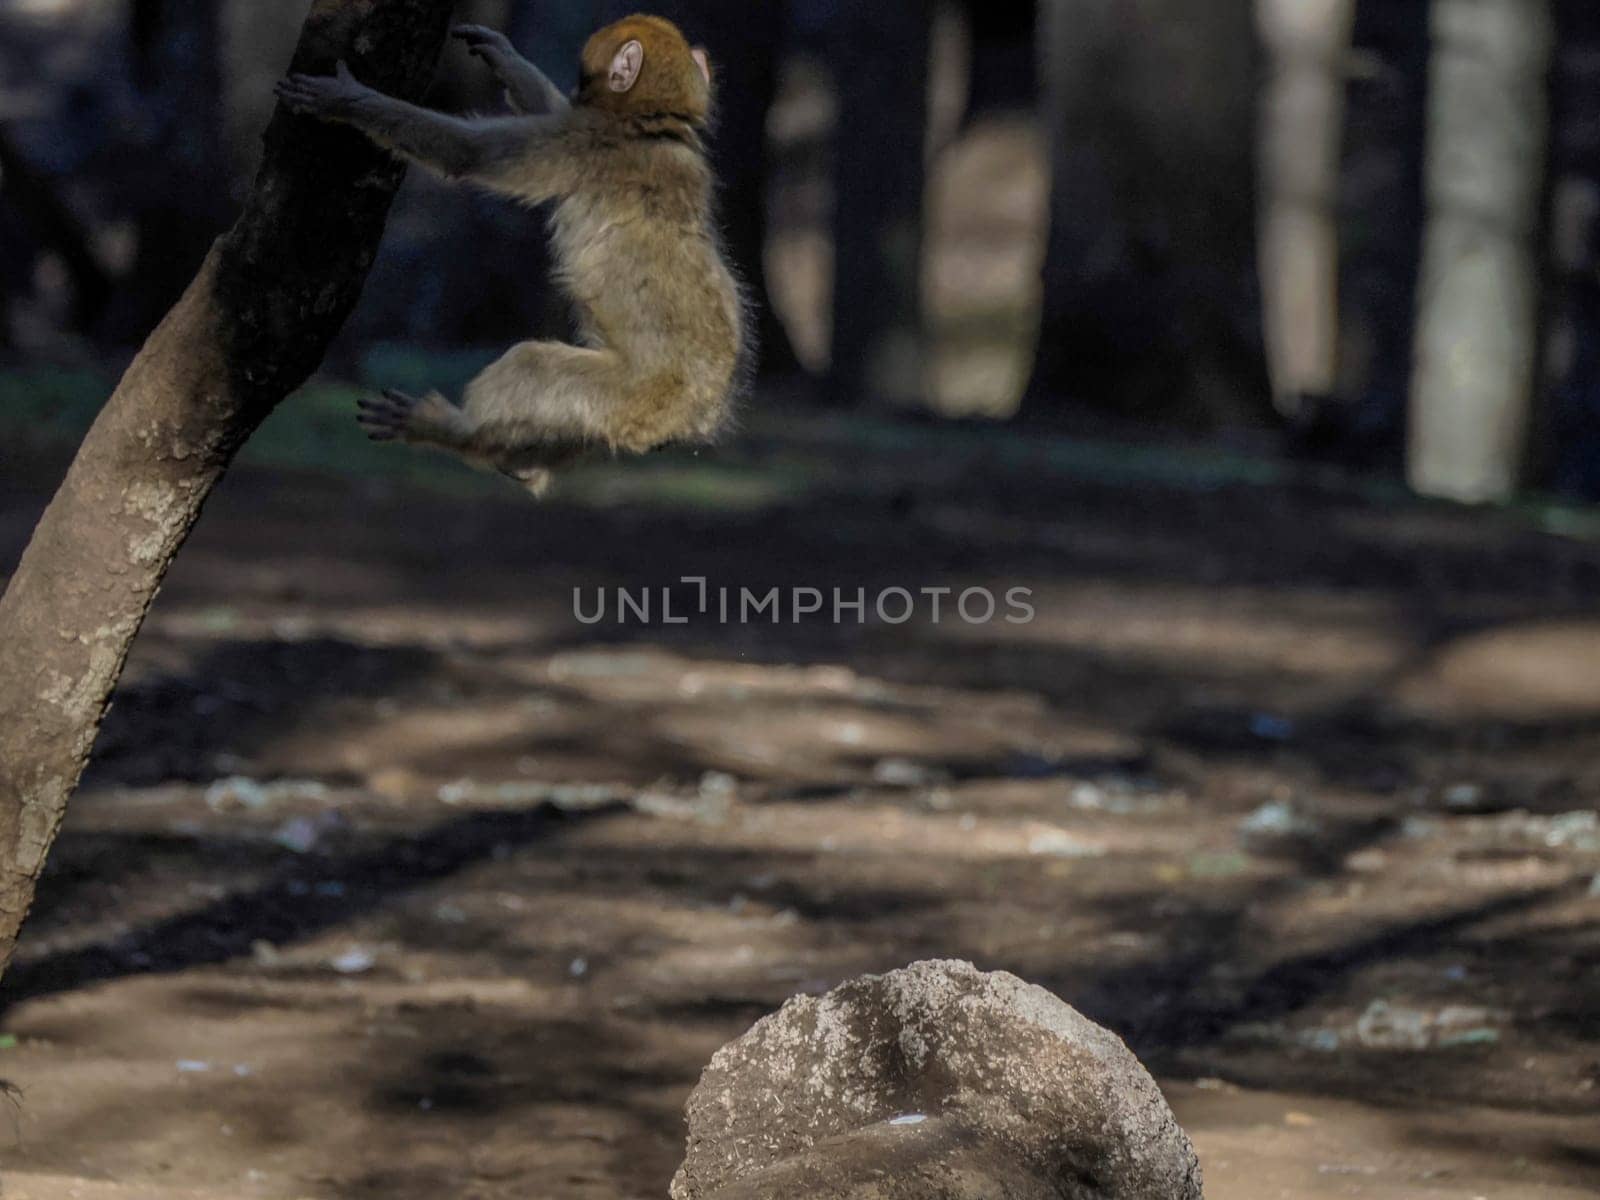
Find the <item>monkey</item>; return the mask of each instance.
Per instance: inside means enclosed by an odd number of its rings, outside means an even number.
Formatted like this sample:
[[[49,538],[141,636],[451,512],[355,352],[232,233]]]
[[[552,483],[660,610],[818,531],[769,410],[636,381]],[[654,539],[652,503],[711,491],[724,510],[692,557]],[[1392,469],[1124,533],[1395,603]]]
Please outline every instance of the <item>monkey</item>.
[[[744,381],[752,351],[743,289],[726,260],[713,214],[714,183],[705,144],[712,109],[713,73],[708,57],[665,18],[638,14],[598,30],[582,49],[579,84],[570,100],[498,32],[479,26],[457,26],[452,32],[503,84],[511,114],[462,118],[411,105],[359,83],[342,61],[333,76],[290,75],[276,90],[290,112],[351,126],[391,153],[453,181],[470,183],[529,206],[549,203],[555,280],[574,305],[579,331],[576,344],[534,340],[516,345],[469,383],[458,406],[436,390],[418,398],[393,390],[359,400],[358,419],[372,440],[438,447],[518,480],[536,496],[544,495],[556,472],[595,451],[641,454],[671,443],[710,443],[723,431]]]

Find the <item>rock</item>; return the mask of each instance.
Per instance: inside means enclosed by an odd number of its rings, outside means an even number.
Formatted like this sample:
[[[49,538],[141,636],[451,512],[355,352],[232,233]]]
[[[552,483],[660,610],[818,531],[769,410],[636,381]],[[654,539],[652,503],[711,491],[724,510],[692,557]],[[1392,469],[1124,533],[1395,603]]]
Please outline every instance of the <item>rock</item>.
[[[1295,803],[1287,801],[1275,801],[1257,808],[1240,823],[1240,835],[1246,846],[1260,850],[1280,849],[1289,844],[1315,841],[1325,834],[1324,826],[1317,819]]]
[[[374,952],[368,948],[357,946],[352,946],[329,960],[329,964],[336,972],[346,975],[362,974],[372,969],[377,960]]]
[[[1155,1084],[1122,1042],[1049,993],[1004,973],[984,974],[960,962],[931,962],[847,983],[822,998],[798,997],[717,1053],[688,1103],[689,1153],[671,1188],[672,1200],[773,1200],[803,1196],[821,1200],[1200,1200],[1201,1172],[1192,1148]]]
[[[947,773],[929,768],[915,761],[902,758],[888,758],[875,763],[872,772],[873,781],[890,787],[918,788],[929,787],[947,780]]]
[[[1027,848],[1029,854],[1038,857],[1090,858],[1105,857],[1106,851],[1104,847],[1076,836],[1063,829],[1044,829],[1030,838]]]
[[[213,812],[222,812],[232,808],[254,810],[266,807],[269,801],[265,788],[255,780],[242,776],[235,776],[212,783],[204,794],[205,803]]]
[[[1355,1034],[1361,1045],[1372,1049],[1410,1051],[1496,1044],[1500,1039],[1499,1026],[1509,1021],[1509,1014],[1481,1007],[1453,1005],[1436,1010],[1424,1010],[1397,1005],[1380,998],[1373,1000],[1356,1023]]]

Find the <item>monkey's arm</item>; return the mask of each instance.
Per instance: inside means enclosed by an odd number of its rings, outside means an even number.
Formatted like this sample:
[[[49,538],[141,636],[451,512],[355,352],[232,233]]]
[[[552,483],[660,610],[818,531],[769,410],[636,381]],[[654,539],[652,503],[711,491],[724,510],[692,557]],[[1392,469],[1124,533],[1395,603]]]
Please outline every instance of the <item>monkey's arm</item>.
[[[505,35],[482,25],[458,25],[451,34],[466,45],[470,54],[484,62],[503,86],[513,107],[527,115],[559,115],[570,109],[570,102],[538,68],[519,54]]]
[[[335,76],[292,75],[277,86],[278,97],[294,112],[351,125],[388,150],[451,179],[466,180],[534,202],[561,196],[569,187],[568,155],[564,153],[563,118],[552,116],[525,116],[465,119],[429,110],[385,95],[355,81],[342,61]]]

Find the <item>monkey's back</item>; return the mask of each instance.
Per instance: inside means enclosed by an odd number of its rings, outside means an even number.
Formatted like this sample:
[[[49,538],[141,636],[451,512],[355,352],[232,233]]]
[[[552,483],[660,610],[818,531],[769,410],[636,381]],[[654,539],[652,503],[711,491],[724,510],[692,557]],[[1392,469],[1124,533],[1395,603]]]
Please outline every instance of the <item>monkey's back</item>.
[[[738,383],[747,330],[741,289],[725,259],[712,216],[712,178],[699,148],[672,137],[616,137],[603,127],[585,134],[594,142],[586,159],[592,165],[581,185],[557,204],[551,219],[558,280],[577,308],[584,343],[619,355],[635,396],[637,439],[647,443],[712,437],[723,423]]]

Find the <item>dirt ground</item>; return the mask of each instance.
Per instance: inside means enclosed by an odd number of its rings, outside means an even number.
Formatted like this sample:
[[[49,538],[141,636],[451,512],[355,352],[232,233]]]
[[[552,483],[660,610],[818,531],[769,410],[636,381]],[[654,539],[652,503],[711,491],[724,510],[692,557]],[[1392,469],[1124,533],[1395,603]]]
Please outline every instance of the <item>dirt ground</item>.
[[[1477,516],[1239,463],[985,433],[770,416],[712,463],[670,461],[596,479],[543,508],[490,484],[457,492],[354,471],[342,476],[245,467],[229,478],[179,562],[137,650],[0,1000],[0,1075],[20,1091],[0,1120],[6,1200],[346,1197],[660,1198],[682,1154],[682,1104],[711,1052],[789,996],[925,957],[961,957],[1041,983],[1124,1036],[1162,1082],[1200,1149],[1212,1197],[1577,1198],[1600,1190],[1600,543],[1521,515]],[[791,623],[580,623],[573,589],[667,587],[682,575],[733,588],[1031,588],[1033,622]],[[12,564],[61,464],[47,453],[0,471],[0,567]]]

